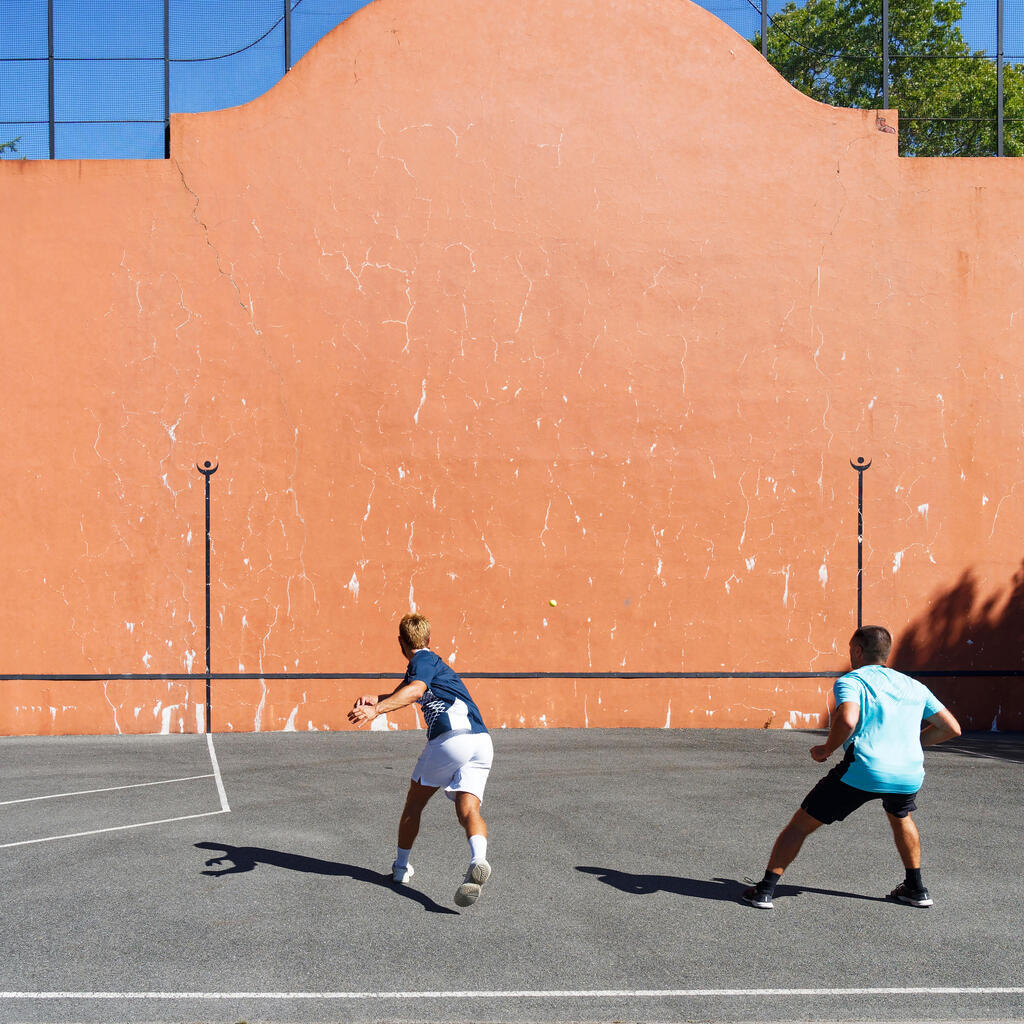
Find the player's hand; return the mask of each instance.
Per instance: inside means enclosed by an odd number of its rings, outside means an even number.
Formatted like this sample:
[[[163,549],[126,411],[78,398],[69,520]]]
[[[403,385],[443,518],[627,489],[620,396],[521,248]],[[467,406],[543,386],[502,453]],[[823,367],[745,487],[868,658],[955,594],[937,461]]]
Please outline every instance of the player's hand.
[[[374,706],[357,703],[348,713],[347,717],[350,722],[358,726],[371,721],[377,717],[377,712]]]
[[[830,755],[830,754],[825,744],[815,746],[810,749],[810,753],[813,760],[820,763],[827,761]]]
[[[367,694],[358,698],[354,706],[375,706],[379,699],[377,695]]]

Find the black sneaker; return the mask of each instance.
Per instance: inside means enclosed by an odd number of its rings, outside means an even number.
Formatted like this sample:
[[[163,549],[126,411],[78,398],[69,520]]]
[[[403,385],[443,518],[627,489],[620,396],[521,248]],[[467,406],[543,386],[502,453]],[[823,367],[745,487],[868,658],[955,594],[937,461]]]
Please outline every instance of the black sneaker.
[[[756,886],[752,886],[742,892],[742,898],[753,906],[762,909],[773,909],[772,895],[760,889]]]
[[[888,895],[887,899],[920,908],[931,907],[934,903],[926,889],[915,890],[908,888],[906,881],[899,885]]]

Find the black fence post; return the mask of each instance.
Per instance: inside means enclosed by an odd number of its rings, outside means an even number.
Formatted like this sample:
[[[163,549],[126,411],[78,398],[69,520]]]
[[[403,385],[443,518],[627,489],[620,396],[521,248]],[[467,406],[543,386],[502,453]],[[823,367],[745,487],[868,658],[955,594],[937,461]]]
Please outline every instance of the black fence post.
[[[767,34],[768,26],[768,19],[767,8],[768,0],[761,0],[761,8],[760,12],[761,18],[761,54],[766,60],[768,56]]]
[[[169,160],[170,154],[170,27],[169,0],[164,0],[163,11],[163,53],[164,75],[163,87],[164,123],[164,158]]]
[[[857,628],[862,627],[863,581],[863,541],[864,535],[863,512],[863,482],[864,474],[871,465],[871,460],[865,462],[864,457],[859,457],[856,464],[851,460],[850,464],[858,473],[858,526],[857,530],[858,548],[857,595]]]
[[[55,63],[54,40],[54,0],[48,0],[48,124],[49,146],[49,159],[55,159]]]
[[[291,50],[292,35],[291,8],[291,0],[284,0],[284,54],[285,74],[289,72],[292,65]]]
[[[890,59],[889,54],[889,0],[882,0],[882,103],[883,109],[889,109]]]
[[[997,0],[996,8],[997,30],[997,155],[1000,157],[1004,156],[1004,0]]]
[[[205,479],[205,638],[206,642],[205,661],[206,702],[205,707],[205,732],[212,733],[211,666],[211,488],[210,479],[219,467],[206,460],[202,467],[196,467]]]

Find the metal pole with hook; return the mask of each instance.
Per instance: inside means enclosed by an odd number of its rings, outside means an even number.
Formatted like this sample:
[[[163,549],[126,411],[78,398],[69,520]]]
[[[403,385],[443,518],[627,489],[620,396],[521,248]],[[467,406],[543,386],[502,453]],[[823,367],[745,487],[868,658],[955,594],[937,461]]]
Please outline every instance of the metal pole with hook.
[[[211,668],[211,488],[210,479],[219,467],[208,460],[201,467],[197,464],[196,468],[205,477],[205,639],[206,643],[205,658],[205,679],[206,685],[205,708],[205,733],[212,733]]]
[[[858,457],[856,464],[851,460],[850,465],[858,473],[858,525],[857,529],[858,551],[857,594],[857,628],[859,629],[862,625],[863,583],[863,543],[864,535],[863,512],[863,486],[864,474],[871,465],[871,460],[865,461],[864,457]]]

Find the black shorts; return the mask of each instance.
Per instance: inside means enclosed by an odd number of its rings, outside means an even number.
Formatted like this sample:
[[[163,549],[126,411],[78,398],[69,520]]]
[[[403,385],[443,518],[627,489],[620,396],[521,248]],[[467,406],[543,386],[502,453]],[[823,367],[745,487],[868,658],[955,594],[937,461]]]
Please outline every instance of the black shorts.
[[[901,819],[917,808],[915,800],[917,793],[886,793],[865,791],[851,786],[840,779],[849,765],[844,763],[831,770],[807,795],[800,806],[805,812],[823,824],[830,824],[844,819],[862,805],[875,799],[881,799],[883,808],[889,814]]]

